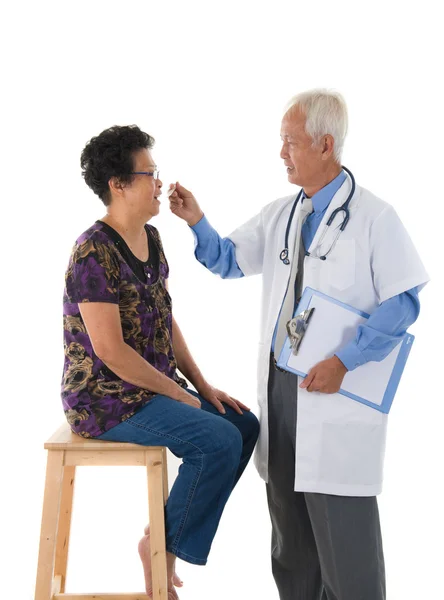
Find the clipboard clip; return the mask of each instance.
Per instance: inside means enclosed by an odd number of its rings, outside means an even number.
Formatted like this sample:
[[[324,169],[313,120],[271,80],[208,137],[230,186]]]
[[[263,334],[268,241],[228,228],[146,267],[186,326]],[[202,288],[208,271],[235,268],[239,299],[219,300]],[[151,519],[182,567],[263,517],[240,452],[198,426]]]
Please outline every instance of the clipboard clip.
[[[299,315],[295,316],[288,322],[286,326],[291,348],[294,355],[297,355],[303,338],[305,334],[310,320],[315,309],[314,307],[302,311]]]

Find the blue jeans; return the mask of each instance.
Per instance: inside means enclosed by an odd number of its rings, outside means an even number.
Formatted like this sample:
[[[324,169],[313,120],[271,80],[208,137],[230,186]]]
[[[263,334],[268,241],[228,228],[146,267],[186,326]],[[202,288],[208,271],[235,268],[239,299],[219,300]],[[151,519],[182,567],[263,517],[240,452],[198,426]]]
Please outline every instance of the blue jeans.
[[[201,401],[201,410],[162,395],[157,395],[131,417],[95,439],[135,443],[148,446],[166,446],[178,457],[183,459],[167,502],[165,511],[166,529],[166,550],[187,562],[200,565],[206,564],[211,545],[227,500],[245,468],[255,447],[259,432],[259,422],[253,413],[246,411],[241,415],[225,404],[226,415],[219,413],[217,409],[193,390],[187,389]]]

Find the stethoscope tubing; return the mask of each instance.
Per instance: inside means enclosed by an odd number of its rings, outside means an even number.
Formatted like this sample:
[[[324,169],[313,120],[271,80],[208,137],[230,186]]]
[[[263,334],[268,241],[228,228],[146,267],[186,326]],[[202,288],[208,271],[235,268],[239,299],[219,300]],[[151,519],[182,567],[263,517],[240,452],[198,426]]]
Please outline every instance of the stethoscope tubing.
[[[312,255],[307,251],[305,255],[324,260],[333,249],[340,234],[345,230],[350,218],[350,214],[349,205],[354,194],[356,186],[355,179],[351,171],[342,165],[342,169],[350,176],[352,186],[349,194],[346,200],[341,207],[339,207],[332,212],[326,224],[326,227],[318,243],[318,247],[321,244],[326,234],[328,226],[329,228],[339,212],[344,212],[343,222],[342,222],[335,240],[331,248],[325,255],[317,257]],[[280,255],[280,259],[284,264],[289,265],[290,261],[288,257],[289,235],[294,215],[297,205],[303,194],[303,189],[301,189],[292,207],[287,225],[285,237],[285,246]]]

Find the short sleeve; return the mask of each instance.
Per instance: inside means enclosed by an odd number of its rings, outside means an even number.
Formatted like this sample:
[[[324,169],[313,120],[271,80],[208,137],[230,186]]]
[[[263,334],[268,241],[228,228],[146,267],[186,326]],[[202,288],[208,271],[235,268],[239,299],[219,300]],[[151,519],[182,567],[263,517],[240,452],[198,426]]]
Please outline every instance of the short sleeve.
[[[119,304],[119,296],[120,265],[112,244],[89,238],[83,242],[74,246],[65,278],[65,291],[66,301],[71,303],[92,302],[106,302]]]
[[[388,205],[372,224],[370,235],[371,245],[371,262],[374,284],[380,304],[381,303],[394,296],[416,287],[420,289],[429,281],[429,277],[410,237],[394,208]]]

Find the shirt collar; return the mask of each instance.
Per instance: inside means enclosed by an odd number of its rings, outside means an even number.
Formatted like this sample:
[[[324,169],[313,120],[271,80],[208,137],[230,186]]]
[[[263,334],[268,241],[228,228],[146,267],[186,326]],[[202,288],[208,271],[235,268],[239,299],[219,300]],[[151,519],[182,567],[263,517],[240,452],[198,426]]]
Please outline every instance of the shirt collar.
[[[316,193],[312,198],[313,208],[316,213],[320,213],[324,211],[328,206],[336,193],[342,185],[346,178],[346,173],[342,170],[340,174],[333,180],[328,184]],[[305,192],[303,192],[303,198],[306,198]]]

